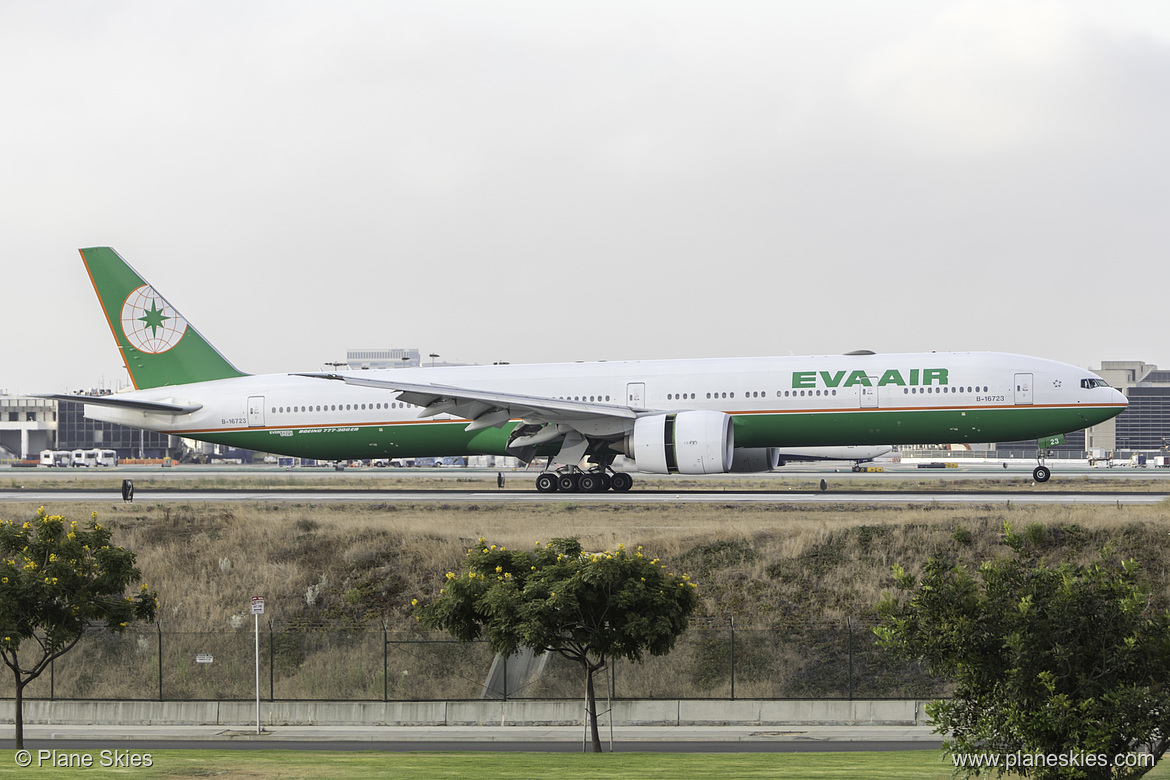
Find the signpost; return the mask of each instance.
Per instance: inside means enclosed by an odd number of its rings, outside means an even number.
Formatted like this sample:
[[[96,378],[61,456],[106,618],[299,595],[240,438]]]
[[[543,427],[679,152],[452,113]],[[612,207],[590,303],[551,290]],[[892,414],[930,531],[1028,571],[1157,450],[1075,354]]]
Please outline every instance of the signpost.
[[[257,735],[261,734],[260,703],[259,653],[259,630],[258,626],[259,616],[264,613],[264,596],[253,596],[251,599],[251,609],[255,622],[255,670]]]

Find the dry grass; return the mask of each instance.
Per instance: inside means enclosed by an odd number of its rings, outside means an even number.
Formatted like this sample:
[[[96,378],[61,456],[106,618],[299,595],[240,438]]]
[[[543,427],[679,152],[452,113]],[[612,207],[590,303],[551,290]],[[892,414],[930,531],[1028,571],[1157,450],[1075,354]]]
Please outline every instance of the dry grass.
[[[1117,555],[1138,560],[1153,579],[1153,606],[1170,607],[1170,506],[856,506],[571,504],[331,504],[57,504],[46,510],[80,520],[95,510],[117,543],[135,551],[145,579],[159,594],[167,698],[246,698],[251,687],[251,596],[266,596],[265,626],[270,619],[278,628],[273,653],[274,687],[278,698],[415,698],[476,698],[491,656],[485,650],[393,644],[384,680],[381,631],[414,632],[409,603],[435,596],[447,571],[460,569],[467,547],[480,537],[521,550],[555,537],[578,536],[587,550],[642,546],[677,572],[689,572],[698,585],[701,605],[693,626],[706,632],[684,637],[674,655],[649,662],[637,689],[661,695],[728,695],[725,628],[759,629],[760,635],[737,634],[737,696],[846,695],[838,670],[846,619],[865,637],[894,562],[916,571],[933,555],[973,564],[1005,553],[1001,540],[1005,521],[1032,536],[1050,559],[1089,561],[1110,541]],[[59,670],[58,691],[77,690],[92,696],[151,698],[158,685],[157,630],[109,641]],[[133,692],[105,688],[92,668],[103,659],[136,672]],[[541,689],[549,693],[575,687],[572,671],[553,669]],[[0,504],[0,517],[17,521],[36,512],[28,504]],[[888,676],[896,686],[918,683],[875,662],[870,677]],[[192,663],[200,652],[215,652],[214,668]],[[327,633],[281,632],[324,624],[332,628]],[[630,696],[629,679],[618,673],[617,692]]]
[[[887,584],[891,565],[902,562],[913,569],[933,555],[945,554],[976,562],[1002,553],[1000,539],[1005,521],[1020,529],[1036,524],[1050,530],[1051,555],[1087,560],[1110,539],[1116,539],[1119,554],[1137,558],[1161,584],[1167,580],[1164,561],[1170,550],[1170,506],[887,507],[751,505],[575,505],[568,502],[554,505],[370,504],[58,504],[47,509],[75,520],[95,512],[114,533],[115,542],[135,551],[146,581],[160,593],[160,620],[169,631],[214,631],[231,629],[233,617],[248,618],[251,595],[267,597],[267,618],[283,623],[341,622],[356,625],[388,623],[392,631],[412,628],[407,616],[411,598],[427,599],[437,592],[446,571],[459,568],[467,547],[481,536],[500,544],[523,549],[554,537],[577,536],[591,550],[640,545],[678,571],[687,571],[699,583],[705,616],[736,617],[740,624],[769,625],[777,619],[862,617],[869,614]],[[35,511],[26,504],[0,504],[0,517],[19,519]],[[971,539],[961,545],[954,538],[961,526]]]

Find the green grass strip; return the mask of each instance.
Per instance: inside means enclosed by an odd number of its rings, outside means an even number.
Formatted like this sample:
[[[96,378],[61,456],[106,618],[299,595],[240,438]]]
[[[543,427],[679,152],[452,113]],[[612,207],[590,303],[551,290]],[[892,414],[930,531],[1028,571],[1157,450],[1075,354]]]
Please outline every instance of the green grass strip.
[[[57,767],[46,761],[37,767],[37,750],[32,750],[33,765],[26,769],[16,764],[16,750],[0,750],[0,777],[18,777],[89,778],[112,776],[142,778],[238,777],[260,780],[271,778],[327,778],[341,780],[378,777],[429,780],[473,778],[477,780],[531,780],[587,778],[594,780],[654,779],[671,780],[687,776],[716,780],[723,778],[866,778],[877,780],[950,778],[951,772],[938,751],[681,754],[618,752],[613,754],[480,752],[424,753],[257,750],[173,750],[139,751],[150,754],[150,768],[103,768],[101,749],[56,752]],[[84,755],[91,755],[92,767],[69,768]]]

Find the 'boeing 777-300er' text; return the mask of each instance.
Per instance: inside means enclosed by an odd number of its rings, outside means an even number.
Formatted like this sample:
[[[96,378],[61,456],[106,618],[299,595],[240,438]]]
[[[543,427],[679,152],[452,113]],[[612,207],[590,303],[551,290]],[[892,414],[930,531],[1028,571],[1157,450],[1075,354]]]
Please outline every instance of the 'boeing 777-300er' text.
[[[641,472],[695,474],[771,470],[780,459],[780,448],[836,447],[1038,440],[1041,453],[1071,432],[1108,420],[1125,410],[1128,399],[1093,374],[1072,365],[1034,357],[999,353],[850,354],[800,357],[729,358],[447,367],[252,375],[237,370],[110,247],[80,250],[135,390],[107,396],[51,396],[84,402],[87,417],[251,450],[326,460],[450,456],[477,454],[549,459],[536,481],[539,491],[628,491],[633,478],[611,467],[621,454]],[[1043,483],[1051,474],[1041,458],[1033,477]]]

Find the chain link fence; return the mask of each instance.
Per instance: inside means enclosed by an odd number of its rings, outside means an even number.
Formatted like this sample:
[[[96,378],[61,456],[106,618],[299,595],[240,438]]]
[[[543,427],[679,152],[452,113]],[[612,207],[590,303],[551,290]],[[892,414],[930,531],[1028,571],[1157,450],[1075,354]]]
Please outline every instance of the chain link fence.
[[[928,676],[919,666],[900,660],[877,645],[870,621],[845,620],[791,623],[763,629],[726,626],[694,628],[680,636],[673,651],[665,657],[646,657],[640,664],[617,659],[595,677],[601,695],[630,699],[903,699],[941,697],[949,693],[945,682]],[[492,699],[577,699],[581,694],[583,674],[579,665],[554,654],[496,659],[486,642],[458,643],[446,635],[329,627],[296,631],[263,625],[259,635],[260,696],[267,701],[434,701]],[[256,645],[251,625],[229,632],[171,632],[162,627],[116,634],[95,630],[24,689],[26,699],[193,701],[198,700],[249,700],[256,696]],[[0,697],[14,698],[12,674],[0,675]]]

